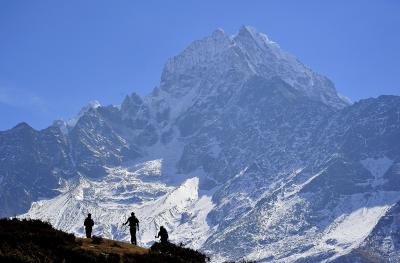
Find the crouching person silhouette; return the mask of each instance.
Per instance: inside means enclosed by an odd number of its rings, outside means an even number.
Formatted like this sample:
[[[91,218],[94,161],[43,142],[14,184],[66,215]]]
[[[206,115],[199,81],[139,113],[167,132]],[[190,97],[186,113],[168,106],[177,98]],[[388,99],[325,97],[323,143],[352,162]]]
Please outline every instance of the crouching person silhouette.
[[[136,230],[139,230],[139,221],[136,217],[134,212],[132,212],[131,215],[123,225],[125,225],[129,223],[131,239],[131,244],[137,245],[136,232]]]
[[[158,238],[160,237],[160,240],[162,244],[166,244],[168,241],[168,233],[166,229],[165,230],[164,226],[160,226],[160,229],[157,236],[155,237]]]
[[[91,216],[90,212],[84,222],[85,229],[86,233],[86,237],[89,238],[91,238],[92,228],[94,226],[94,222],[91,217]]]

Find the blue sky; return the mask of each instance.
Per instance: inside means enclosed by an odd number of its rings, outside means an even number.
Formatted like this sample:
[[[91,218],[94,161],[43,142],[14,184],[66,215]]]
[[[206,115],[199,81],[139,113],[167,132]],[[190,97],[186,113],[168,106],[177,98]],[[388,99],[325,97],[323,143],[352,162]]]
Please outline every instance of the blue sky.
[[[347,1],[343,0],[327,1],[313,0],[239,1],[208,0],[162,1],[104,1],[98,0],[38,1],[3,0],[0,4],[0,130],[9,129],[23,120],[38,130],[47,127],[55,119],[67,119],[77,113],[80,108],[92,100],[98,100],[103,104],[119,104],[125,95],[135,91],[144,96],[158,85],[163,65],[168,58],[178,53],[192,41],[207,35],[219,27],[232,35],[243,25],[251,25],[267,35],[284,49],[296,56],[305,64],[333,80],[339,92],[354,101],[383,94],[400,94],[400,1],[392,0]]]

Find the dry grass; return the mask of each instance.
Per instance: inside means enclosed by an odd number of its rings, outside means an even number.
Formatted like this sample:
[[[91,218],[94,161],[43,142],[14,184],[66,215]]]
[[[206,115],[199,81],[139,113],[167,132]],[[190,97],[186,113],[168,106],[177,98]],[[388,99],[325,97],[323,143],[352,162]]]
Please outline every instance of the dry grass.
[[[96,254],[119,254],[122,258],[124,254],[137,254],[141,255],[148,254],[150,250],[140,247],[127,243],[119,241],[111,240],[107,239],[103,239],[100,244],[93,244],[92,239],[82,238],[76,237],[76,243],[81,244],[79,248]]]
[[[96,263],[137,263],[141,262],[152,263],[206,263],[206,256],[196,251],[187,248],[183,248],[170,244],[167,246],[160,246],[166,251],[151,251],[148,249],[132,245],[124,242],[113,240],[103,239],[99,237],[91,239],[81,238],[77,238],[73,234],[69,234],[53,228],[50,224],[39,220],[0,219],[0,263],[31,262],[56,262],[73,263],[77,262]]]

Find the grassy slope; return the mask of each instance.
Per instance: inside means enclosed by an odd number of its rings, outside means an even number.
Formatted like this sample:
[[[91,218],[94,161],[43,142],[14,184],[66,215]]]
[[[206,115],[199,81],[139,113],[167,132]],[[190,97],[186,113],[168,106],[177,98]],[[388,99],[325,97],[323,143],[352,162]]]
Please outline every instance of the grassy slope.
[[[121,256],[121,257],[125,254],[142,255],[150,253],[149,249],[144,248],[127,243],[108,239],[104,239],[98,244],[92,242],[92,239],[82,238],[75,238],[76,243],[79,244],[79,249],[87,251],[96,255],[105,254],[116,254]]]
[[[162,253],[155,252],[151,250],[135,246],[122,242],[104,239],[94,243],[92,239],[77,238],[73,235],[54,229],[50,224],[35,220],[0,219],[0,262],[4,263],[9,262],[113,262],[117,263],[122,262],[155,262],[177,263],[184,262],[201,263],[206,262],[206,257],[201,253],[185,248],[181,248],[171,244],[167,250]]]

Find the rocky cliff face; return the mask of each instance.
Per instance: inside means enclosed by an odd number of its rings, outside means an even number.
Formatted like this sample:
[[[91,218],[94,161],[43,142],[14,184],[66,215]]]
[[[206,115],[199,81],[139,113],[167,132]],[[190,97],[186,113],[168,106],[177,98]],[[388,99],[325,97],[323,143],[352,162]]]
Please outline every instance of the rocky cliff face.
[[[0,162],[0,216],[10,216],[25,212],[29,209],[32,202],[41,198],[46,198],[54,196],[58,193],[55,189],[63,179],[67,179],[73,176],[75,172],[68,145],[68,139],[64,136],[59,128],[52,126],[39,132],[35,130],[25,123],[21,123],[12,129],[4,132],[0,132],[0,151],[1,155]]]
[[[129,239],[121,224],[130,210],[135,210],[143,225],[138,237],[142,245],[150,245],[157,227],[166,225],[173,241],[185,243],[214,255],[215,261],[245,257],[269,262],[318,262],[338,260],[356,256],[357,251],[375,251],[377,258],[394,254],[396,245],[383,247],[382,239],[388,238],[386,227],[396,228],[396,224],[384,220],[400,199],[399,163],[400,159],[400,97],[384,96],[351,104],[337,93],[331,81],[309,69],[262,34],[249,27],[243,27],[236,36],[228,36],[221,30],[191,44],[181,53],[166,62],[160,84],[149,96],[142,98],[135,93],[126,97],[120,107],[88,106],[77,119],[66,124],[59,122],[44,131],[34,131],[25,124],[0,134],[1,207],[3,215],[30,211],[22,216],[46,219],[64,230],[83,234],[81,223],[88,210],[93,214],[97,224],[96,232],[110,238]]]

